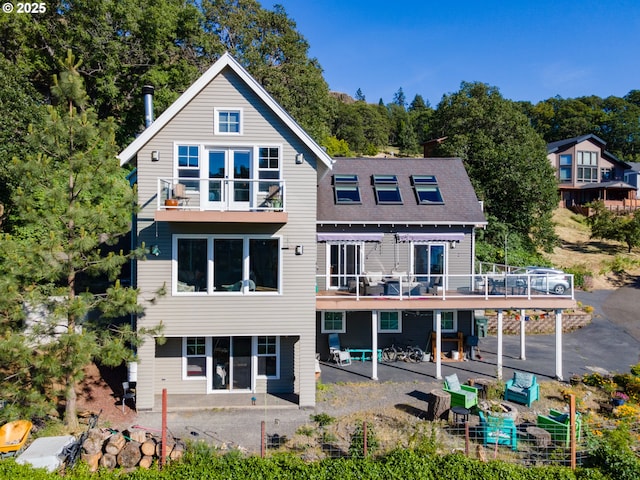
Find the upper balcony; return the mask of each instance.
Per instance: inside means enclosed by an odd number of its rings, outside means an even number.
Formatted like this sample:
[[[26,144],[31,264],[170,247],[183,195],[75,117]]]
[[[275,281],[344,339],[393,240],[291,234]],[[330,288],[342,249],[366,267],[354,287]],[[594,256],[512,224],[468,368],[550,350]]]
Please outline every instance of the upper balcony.
[[[285,224],[287,220],[285,180],[219,179],[158,178],[156,199],[157,203],[154,219],[158,221],[181,222],[255,223]]]
[[[400,309],[478,309],[483,308],[506,309],[536,308],[547,309],[560,309],[575,308],[574,287],[573,275],[546,275],[499,273],[463,275],[442,275],[418,276],[401,274],[397,273],[390,275],[381,274],[371,275],[318,275],[316,305],[319,310]]]

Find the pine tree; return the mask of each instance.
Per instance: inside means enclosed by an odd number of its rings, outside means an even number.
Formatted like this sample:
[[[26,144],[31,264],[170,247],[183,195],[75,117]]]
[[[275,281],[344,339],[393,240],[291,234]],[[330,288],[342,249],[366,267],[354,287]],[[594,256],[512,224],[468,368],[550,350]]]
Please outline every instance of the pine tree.
[[[140,312],[135,289],[122,286],[118,280],[121,270],[133,254],[120,251],[116,245],[130,229],[134,194],[115,155],[114,125],[111,120],[100,122],[91,107],[74,57],[70,51],[61,66],[61,74],[55,77],[52,92],[56,104],[48,108],[48,115],[42,124],[32,128],[29,140],[39,153],[22,159],[14,159],[12,166],[19,181],[15,196],[17,223],[11,235],[5,235],[0,244],[3,261],[0,268],[7,279],[0,287],[11,291],[8,302],[1,305],[6,335],[14,334],[25,311],[38,321],[30,323],[22,332],[25,343],[38,346],[33,350],[30,369],[22,370],[21,381],[27,390],[39,390],[52,402],[59,394],[64,398],[65,422],[69,427],[77,426],[76,389],[86,366],[96,358],[108,365],[115,366],[132,357],[132,349],[140,341],[126,316]],[[56,391],[55,385],[62,385],[62,391]]]

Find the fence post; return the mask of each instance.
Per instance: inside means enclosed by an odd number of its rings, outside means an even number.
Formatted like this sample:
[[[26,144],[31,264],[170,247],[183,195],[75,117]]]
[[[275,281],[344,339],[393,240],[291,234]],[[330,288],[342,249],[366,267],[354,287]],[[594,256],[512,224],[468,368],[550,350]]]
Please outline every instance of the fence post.
[[[575,395],[570,393],[569,412],[570,410],[570,457],[571,455],[570,465],[572,470],[575,470],[576,466],[576,444],[577,440],[576,437],[576,410]]]
[[[367,436],[368,438],[367,431],[367,422],[363,420],[363,426],[362,430],[363,434],[363,456],[367,458],[367,450],[368,452],[367,443]]]
[[[162,391],[162,399],[161,430],[161,443],[160,462],[160,467],[163,468],[166,462],[167,448],[167,390],[165,387]]]
[[[465,457],[469,457],[470,437],[469,424],[466,420],[464,424],[465,432]]]
[[[266,424],[264,420],[262,420],[261,423],[261,458],[265,458],[266,454],[266,447],[265,443],[266,435]]]

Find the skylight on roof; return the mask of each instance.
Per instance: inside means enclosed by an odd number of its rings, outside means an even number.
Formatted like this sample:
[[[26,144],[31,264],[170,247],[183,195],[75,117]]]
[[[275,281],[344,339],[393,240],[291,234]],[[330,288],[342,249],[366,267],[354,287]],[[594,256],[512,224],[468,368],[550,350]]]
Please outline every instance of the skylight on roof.
[[[336,174],[334,177],[334,182],[335,200],[336,204],[354,204],[361,203],[361,200],[357,175],[341,175]]]
[[[413,175],[412,179],[418,203],[421,204],[440,204],[444,203],[437,181],[436,177],[432,175]]]
[[[373,175],[373,184],[376,196],[377,204],[403,204],[399,188],[397,177],[396,175]]]

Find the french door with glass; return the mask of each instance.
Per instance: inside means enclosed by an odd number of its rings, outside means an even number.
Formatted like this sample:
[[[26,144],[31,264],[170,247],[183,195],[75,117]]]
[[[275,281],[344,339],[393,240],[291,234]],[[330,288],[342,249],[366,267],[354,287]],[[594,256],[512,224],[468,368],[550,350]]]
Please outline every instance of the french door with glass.
[[[328,281],[329,288],[334,289],[349,288],[349,281],[356,281],[359,276],[362,275],[363,255],[363,246],[359,243],[337,243],[328,245],[329,253],[329,267],[330,277]]]
[[[428,286],[433,286],[438,285],[446,288],[445,281],[445,244],[413,244],[413,273],[416,278],[416,280]]]
[[[212,337],[212,364],[208,371],[211,372],[209,384],[209,392],[225,390],[232,391],[252,390],[252,337]]]
[[[251,194],[252,162],[251,150],[246,148],[212,148],[207,151],[207,159],[208,187],[203,190],[203,203],[208,209],[231,210],[241,211],[249,209]]]

